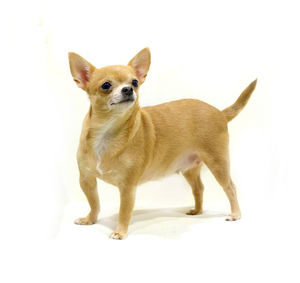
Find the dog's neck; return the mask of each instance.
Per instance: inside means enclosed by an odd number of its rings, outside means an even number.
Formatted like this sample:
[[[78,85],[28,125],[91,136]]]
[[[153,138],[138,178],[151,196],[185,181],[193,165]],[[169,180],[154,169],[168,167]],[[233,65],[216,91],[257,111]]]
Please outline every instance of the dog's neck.
[[[113,140],[118,140],[118,144],[117,149],[120,149],[120,143],[124,144],[124,148],[130,139],[134,136],[137,131],[139,126],[140,114],[140,108],[138,104],[134,105],[123,114],[119,115],[112,116],[104,112],[98,111],[91,106],[88,114],[90,121],[90,127],[88,135],[88,138],[90,145],[93,149],[94,153],[98,159],[105,153],[109,152],[113,155],[116,154],[116,150],[111,146]]]

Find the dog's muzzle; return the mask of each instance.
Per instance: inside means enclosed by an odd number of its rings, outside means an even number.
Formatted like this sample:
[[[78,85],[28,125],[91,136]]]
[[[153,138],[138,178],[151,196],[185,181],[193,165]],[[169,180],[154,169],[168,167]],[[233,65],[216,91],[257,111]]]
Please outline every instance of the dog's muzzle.
[[[121,99],[120,101],[111,103],[111,105],[113,105],[125,103],[129,103],[134,101],[135,99],[135,97],[134,92],[132,87],[128,86],[121,88]]]

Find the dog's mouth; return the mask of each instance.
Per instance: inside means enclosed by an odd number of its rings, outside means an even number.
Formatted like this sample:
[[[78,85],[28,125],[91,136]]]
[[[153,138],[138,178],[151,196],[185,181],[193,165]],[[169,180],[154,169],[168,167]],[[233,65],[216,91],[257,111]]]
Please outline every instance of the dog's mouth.
[[[111,105],[124,104],[129,103],[134,101],[134,98],[129,98],[125,99],[119,102],[115,103],[111,103]]]

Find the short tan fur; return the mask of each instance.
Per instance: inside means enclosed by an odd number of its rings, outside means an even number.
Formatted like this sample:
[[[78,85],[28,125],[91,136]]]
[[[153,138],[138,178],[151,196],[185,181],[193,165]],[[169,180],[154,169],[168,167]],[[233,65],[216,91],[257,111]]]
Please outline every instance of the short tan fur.
[[[175,173],[181,172],[191,186],[195,201],[195,207],[186,213],[192,215],[202,213],[203,192],[204,188],[200,176],[201,165],[206,164],[224,190],[229,200],[231,207],[231,213],[226,220],[238,220],[241,216],[236,191],[230,175],[230,167],[228,147],[228,132],[227,123],[237,115],[247,103],[256,85],[256,80],[247,87],[233,105],[221,111],[206,103],[195,99],[184,99],[149,107],[139,107],[139,87],[145,81],[150,65],[151,58],[149,48],[144,48],[126,65],[109,66],[98,69],[80,56],[75,53],[69,53],[69,60],[72,76],[77,85],[87,93],[90,100],[90,108],[84,120],[77,157],[80,174],[80,185],[87,198],[91,209],[89,214],[85,217],[77,219],[75,223],[83,225],[95,224],[100,208],[96,178],[119,187],[120,196],[120,207],[118,225],[110,237],[114,239],[123,239],[127,233],[134,206],[136,189],[139,184]]]

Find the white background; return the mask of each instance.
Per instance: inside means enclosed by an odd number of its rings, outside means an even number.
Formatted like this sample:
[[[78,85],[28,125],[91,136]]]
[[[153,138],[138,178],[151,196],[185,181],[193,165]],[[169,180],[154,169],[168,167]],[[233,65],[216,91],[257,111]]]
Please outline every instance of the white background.
[[[15,1],[1,7],[1,129],[1,204],[2,226],[1,238],[2,282],[97,282],[113,282],[121,280],[136,282],[200,281],[205,282],[299,282],[299,273],[296,269],[299,258],[298,206],[299,200],[299,140],[298,136],[300,59],[299,29],[300,23],[297,1],[253,1]],[[88,207],[80,190],[75,156],[83,117],[88,109],[89,102],[85,93],[76,87],[70,75],[67,58],[67,51],[77,52],[98,67],[110,64],[125,64],[141,49],[148,45],[152,53],[152,64],[146,81],[140,91],[141,105],[145,106],[187,97],[201,99],[221,109],[232,104],[244,88],[257,77],[257,87],[245,109],[230,125],[232,176],[237,186],[243,218],[238,222],[230,223],[224,221],[229,205],[224,193],[205,167],[202,174],[205,187],[203,216],[185,216],[183,212],[193,205],[191,190],[181,175],[142,185],[138,192],[136,210],[126,241],[109,241],[108,236],[116,223],[119,199],[117,189],[98,181],[102,210],[97,224],[89,227],[75,226],[72,221],[88,212]]]

